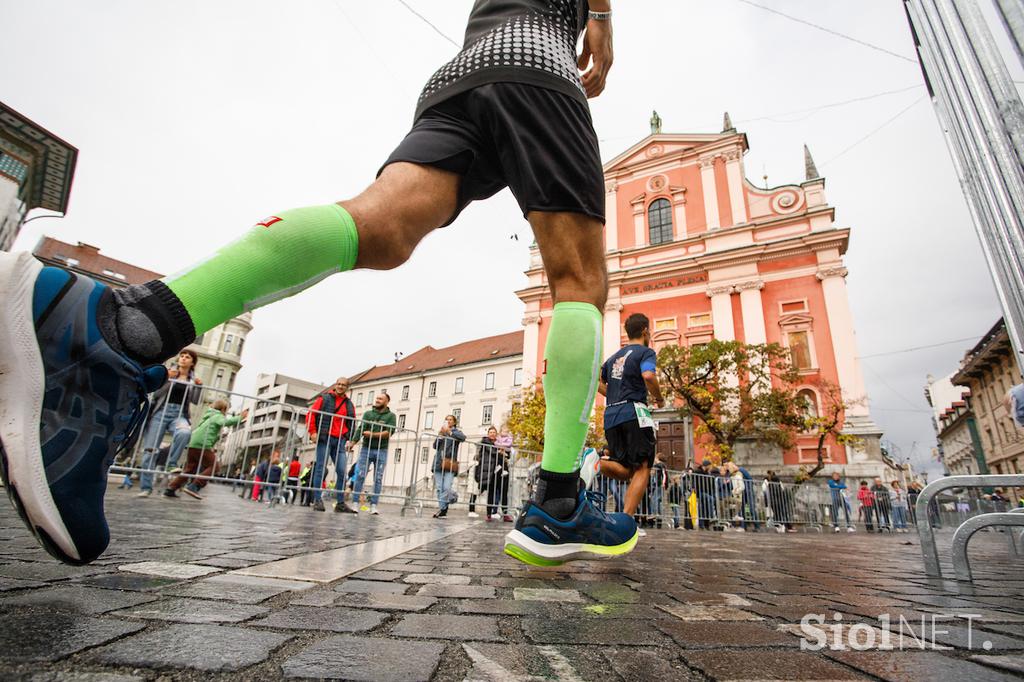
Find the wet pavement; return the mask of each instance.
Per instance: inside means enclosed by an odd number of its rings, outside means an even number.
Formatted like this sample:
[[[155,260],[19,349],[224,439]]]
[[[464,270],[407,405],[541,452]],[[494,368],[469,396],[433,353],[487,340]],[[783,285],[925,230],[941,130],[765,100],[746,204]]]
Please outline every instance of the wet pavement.
[[[852,680],[999,680],[1024,678],[1024,572],[1000,533],[980,534],[972,544],[975,583],[925,578],[915,535],[706,532],[651,530],[628,558],[542,569],[529,568],[501,554],[501,539],[511,524],[488,524],[455,511],[445,520],[400,516],[395,506],[380,516],[316,513],[301,507],[273,508],[237,498],[227,487],[210,486],[206,500],[139,498],[111,486],[106,503],[114,540],[106,554],[89,567],[64,567],[39,550],[7,504],[0,512],[0,679],[101,681],[203,679],[245,680],[302,679],[490,681],[563,680]],[[939,535],[948,576],[948,535]]]

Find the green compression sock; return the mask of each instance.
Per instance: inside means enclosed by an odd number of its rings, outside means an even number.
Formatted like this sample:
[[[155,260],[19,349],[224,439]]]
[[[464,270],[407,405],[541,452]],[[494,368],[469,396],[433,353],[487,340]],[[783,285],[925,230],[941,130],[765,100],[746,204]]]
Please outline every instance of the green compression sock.
[[[545,374],[543,380],[546,409],[544,450],[541,468],[543,472],[567,474],[575,471],[577,460],[585,441],[591,412],[598,383],[602,351],[602,315],[594,305],[578,302],[562,302],[555,305],[545,348]],[[575,481],[570,495],[575,498]]]
[[[336,203],[286,211],[266,219],[238,240],[218,250],[213,256],[191,268],[163,280],[181,302],[191,319],[198,335],[242,313],[298,293],[332,274],[353,269],[358,252],[358,236],[355,224],[349,213]]]

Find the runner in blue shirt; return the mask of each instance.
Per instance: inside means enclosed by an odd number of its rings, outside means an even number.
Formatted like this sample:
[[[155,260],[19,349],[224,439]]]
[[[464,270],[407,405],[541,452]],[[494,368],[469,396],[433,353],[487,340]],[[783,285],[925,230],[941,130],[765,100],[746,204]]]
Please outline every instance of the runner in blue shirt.
[[[648,405],[649,395],[657,407],[663,407],[664,401],[656,374],[656,353],[650,347],[650,321],[644,314],[634,313],[626,320],[625,327],[629,343],[611,356],[602,367],[598,391],[607,398],[604,419],[605,435],[611,455],[595,464],[595,469],[605,476],[622,481],[629,481],[623,511],[630,515],[635,513],[647,487],[650,469],[654,462],[656,438],[654,422]]]

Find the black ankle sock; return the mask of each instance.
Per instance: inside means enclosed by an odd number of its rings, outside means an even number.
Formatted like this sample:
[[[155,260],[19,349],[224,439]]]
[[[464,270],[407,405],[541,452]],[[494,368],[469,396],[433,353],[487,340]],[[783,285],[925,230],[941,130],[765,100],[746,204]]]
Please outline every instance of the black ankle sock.
[[[534,497],[534,502],[547,512],[556,518],[563,519],[570,517],[576,509],[580,480],[578,472],[562,473],[552,472],[541,469],[539,475]]]
[[[144,366],[161,362],[171,357],[196,339],[195,329],[190,317],[179,299],[162,281],[156,280],[146,283],[113,290],[100,303],[99,325],[104,338],[113,346]]]

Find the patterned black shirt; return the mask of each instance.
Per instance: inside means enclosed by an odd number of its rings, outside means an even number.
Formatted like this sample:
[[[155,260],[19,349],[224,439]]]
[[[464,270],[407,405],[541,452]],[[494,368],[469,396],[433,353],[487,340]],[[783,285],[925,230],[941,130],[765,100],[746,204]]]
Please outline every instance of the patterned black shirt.
[[[485,84],[499,82],[517,82],[558,90],[586,104],[586,95],[581,83],[577,66],[576,44],[585,26],[589,4],[588,0],[476,0],[468,21],[463,48],[456,57],[435,72],[423,89],[416,110],[416,119],[429,108],[457,94]]]

